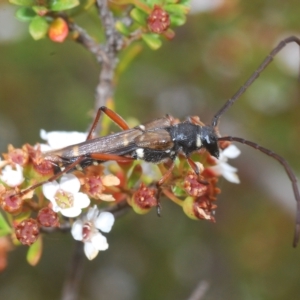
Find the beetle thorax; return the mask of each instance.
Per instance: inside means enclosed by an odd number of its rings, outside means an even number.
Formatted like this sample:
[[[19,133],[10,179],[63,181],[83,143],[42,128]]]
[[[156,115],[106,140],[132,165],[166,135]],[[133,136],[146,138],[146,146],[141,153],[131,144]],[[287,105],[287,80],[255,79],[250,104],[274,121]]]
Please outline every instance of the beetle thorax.
[[[202,126],[187,122],[185,123],[180,123],[173,126],[169,128],[170,134],[174,144],[174,150],[177,152],[181,152],[187,156],[189,156],[191,153],[201,149],[201,148],[205,148],[209,151],[212,156],[218,157],[219,154],[219,150],[217,142],[217,138],[211,126]]]
[[[199,130],[200,126],[190,123],[180,123],[170,127],[169,131],[174,144],[174,150],[177,152],[181,152],[185,154],[187,156],[191,153],[202,148],[202,143],[201,134]]]

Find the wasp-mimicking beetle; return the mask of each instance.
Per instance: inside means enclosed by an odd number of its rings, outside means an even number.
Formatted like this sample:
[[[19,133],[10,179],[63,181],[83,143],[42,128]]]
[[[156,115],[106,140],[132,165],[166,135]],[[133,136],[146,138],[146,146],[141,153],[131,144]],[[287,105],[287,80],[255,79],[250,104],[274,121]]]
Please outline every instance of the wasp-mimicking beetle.
[[[159,163],[169,159],[173,162],[168,170],[158,182],[157,185],[161,186],[171,174],[174,166],[174,160],[179,154],[183,154],[186,158],[189,164],[196,174],[200,174],[197,164],[189,157],[192,153],[204,148],[213,156],[219,158],[219,141],[225,141],[236,142],[245,144],[260,151],[277,160],[284,168],[292,184],[294,194],[297,204],[296,222],[293,246],[296,246],[299,240],[300,228],[300,196],[296,176],[285,159],[271,151],[257,144],[242,138],[229,136],[221,137],[218,127],[220,118],[247,89],[270,63],[276,54],[282,50],[288,43],[295,42],[300,46],[300,39],[294,36],[290,36],[282,41],[274,48],[257,69],[246,82],[222,107],[215,115],[212,121],[211,125],[206,125],[201,122],[195,117],[189,117],[184,122],[179,122],[169,115],[159,119],[131,128],[127,124],[122,117],[106,107],[100,107],[86,141],[78,144],[69,146],[59,150],[50,151],[43,154],[44,159],[61,168],[55,175],[51,177],[48,181],[53,181],[64,173],[68,172],[79,166],[79,167],[84,168],[96,162],[102,162],[112,160],[120,162],[129,162],[136,159],[140,159],[152,163]],[[92,138],[92,136],[102,112],[112,119],[123,131],[102,137]],[[20,192],[18,195],[23,195],[45,183],[45,181],[36,184]]]

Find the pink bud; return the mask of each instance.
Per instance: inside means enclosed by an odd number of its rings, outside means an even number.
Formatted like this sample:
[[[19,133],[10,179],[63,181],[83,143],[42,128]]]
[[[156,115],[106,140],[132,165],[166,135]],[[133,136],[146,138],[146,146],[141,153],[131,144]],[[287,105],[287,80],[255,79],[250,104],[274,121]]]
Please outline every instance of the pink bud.
[[[48,35],[51,40],[55,42],[59,42],[62,43],[66,38],[68,36],[69,30],[67,22],[62,18],[57,18],[49,25]]]

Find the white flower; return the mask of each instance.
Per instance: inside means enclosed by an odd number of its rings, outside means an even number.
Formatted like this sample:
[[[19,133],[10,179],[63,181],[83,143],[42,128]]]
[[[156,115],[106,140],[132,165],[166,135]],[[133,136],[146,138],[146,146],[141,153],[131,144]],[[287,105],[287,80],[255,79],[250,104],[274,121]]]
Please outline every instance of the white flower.
[[[58,131],[47,132],[43,129],[41,129],[40,132],[40,136],[42,139],[47,141],[48,145],[42,144],[41,145],[41,149],[44,153],[44,151],[60,149],[70,145],[77,144],[86,140],[87,136],[87,133],[85,133],[73,131],[72,132]]]
[[[43,193],[46,198],[50,200],[53,206],[52,209],[56,212],[61,212],[61,214],[67,217],[75,217],[80,215],[82,209],[88,207],[90,203],[90,200],[86,194],[79,192],[80,188],[80,181],[75,175],[71,174],[63,175],[59,183],[55,181],[46,183],[43,186]]]
[[[16,168],[14,170],[11,165],[6,165],[4,169],[2,170],[2,174],[0,177],[1,180],[9,186],[11,187],[15,187],[20,185],[24,180],[23,173],[23,169],[21,165],[16,164]]]
[[[218,176],[222,175],[224,178],[230,182],[235,183],[240,183],[240,181],[238,176],[236,173],[237,171],[238,170],[227,163],[228,159],[232,159],[237,157],[240,155],[241,151],[234,145],[230,145],[220,153],[219,159],[215,161],[217,164],[215,166],[209,167],[209,170],[213,171],[214,174]]]
[[[108,245],[106,237],[101,234],[99,230],[106,233],[110,231],[114,223],[114,216],[109,212],[101,212],[100,214],[96,204],[93,208],[89,208],[89,210],[87,214],[82,220],[80,219],[74,222],[71,232],[74,239],[80,241],[84,242],[84,250],[85,254],[89,260],[94,259],[97,255],[99,251],[103,251],[108,249]]]

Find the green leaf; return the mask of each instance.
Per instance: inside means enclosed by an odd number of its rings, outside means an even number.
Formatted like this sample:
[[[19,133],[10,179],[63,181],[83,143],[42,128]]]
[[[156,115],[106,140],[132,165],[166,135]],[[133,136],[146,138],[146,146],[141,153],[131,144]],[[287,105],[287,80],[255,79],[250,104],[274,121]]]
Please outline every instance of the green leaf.
[[[49,25],[45,19],[45,18],[38,16],[36,16],[31,22],[29,26],[29,31],[33,39],[38,40],[46,36],[48,29]]]
[[[117,21],[115,24],[115,28],[122,34],[126,36],[130,35],[130,31],[126,25],[122,22],[121,21]]]
[[[12,229],[6,221],[2,213],[0,211],[0,236],[4,236],[10,233],[11,233]]]
[[[16,18],[21,21],[26,21],[24,22],[31,21],[36,15],[32,8],[24,7],[20,8],[19,8],[16,13]]]
[[[171,15],[170,18],[172,27],[173,26],[182,26],[186,21],[186,16],[184,15],[179,15],[181,16],[177,15],[178,16],[174,15]]]
[[[61,11],[73,8],[79,5],[80,4],[79,0],[53,0],[50,6],[51,10],[56,11]]]
[[[9,0],[9,2],[16,5],[25,6],[32,6],[36,4],[35,0]]]
[[[152,50],[156,50],[161,47],[162,43],[158,34],[144,34],[143,33],[142,38]]]
[[[29,247],[27,254],[27,261],[30,265],[35,266],[39,261],[41,257],[42,251],[42,240],[41,235],[34,244]]]
[[[166,5],[162,8],[166,11],[172,14],[183,15],[187,14],[189,12],[189,8],[187,6],[175,4],[168,4],[170,5]]]
[[[164,3],[164,1],[160,0],[147,0],[149,1],[145,1],[149,6],[154,7],[154,5],[157,5],[162,6]]]
[[[43,6],[33,6],[32,8],[36,13],[37,14],[40,16],[42,16],[46,15],[49,10],[47,7]]]
[[[147,24],[146,19],[147,21],[147,14],[145,13],[141,10],[137,8],[135,8],[131,10],[130,15],[132,18],[133,19],[140,24],[144,26],[148,25]]]

